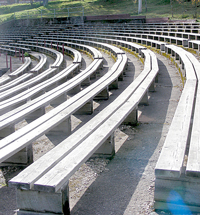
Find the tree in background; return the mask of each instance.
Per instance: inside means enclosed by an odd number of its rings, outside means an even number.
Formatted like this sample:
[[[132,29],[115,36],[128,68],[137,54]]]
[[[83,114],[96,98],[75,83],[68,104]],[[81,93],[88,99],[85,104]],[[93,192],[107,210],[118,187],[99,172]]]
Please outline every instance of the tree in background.
[[[192,0],[192,4],[193,4],[195,8],[194,12],[195,11],[194,17],[197,18],[197,8],[199,7],[198,2],[200,2],[200,0]]]
[[[182,9],[184,14],[185,10],[184,12],[184,5],[183,4],[185,1],[190,2],[194,5],[194,18],[197,18],[197,8],[199,7],[198,2],[199,4],[200,0],[175,0],[180,4],[181,4],[183,9]]]
[[[43,6],[46,6],[48,4],[48,0],[43,0]]]

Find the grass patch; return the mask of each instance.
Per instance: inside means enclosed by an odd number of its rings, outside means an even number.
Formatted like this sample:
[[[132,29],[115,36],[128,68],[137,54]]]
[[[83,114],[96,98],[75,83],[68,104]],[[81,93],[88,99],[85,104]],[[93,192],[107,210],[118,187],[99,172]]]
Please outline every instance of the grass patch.
[[[0,6],[0,22],[8,21],[14,18],[14,12],[17,19],[29,16],[31,18],[41,18],[41,10],[44,15],[53,17],[55,12],[56,16],[68,16],[68,10],[63,8],[72,7],[77,7],[84,6],[84,15],[95,15],[118,14],[123,14],[138,15],[138,3],[132,0],[107,0],[109,1],[101,0],[86,0],[82,1],[64,0],[53,0],[55,1],[50,1],[46,7],[40,5],[40,2],[35,2],[31,5],[32,4],[17,4],[2,6]],[[145,2],[143,1],[142,13],[139,15],[143,15],[148,18],[157,17],[169,17],[175,19],[193,19],[194,14],[195,12],[194,5],[187,1],[180,5],[177,1],[173,1],[173,11],[170,4],[170,0],[147,0],[147,10],[146,12]],[[200,10],[200,6],[197,9],[197,18],[199,18]],[[81,10],[79,9],[73,9],[76,10]]]

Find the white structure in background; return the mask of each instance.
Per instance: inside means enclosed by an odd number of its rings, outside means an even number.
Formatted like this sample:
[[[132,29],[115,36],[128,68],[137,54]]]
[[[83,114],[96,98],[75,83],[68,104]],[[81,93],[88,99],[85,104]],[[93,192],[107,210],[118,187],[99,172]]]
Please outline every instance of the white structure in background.
[[[138,0],[138,14],[142,12],[142,0]]]

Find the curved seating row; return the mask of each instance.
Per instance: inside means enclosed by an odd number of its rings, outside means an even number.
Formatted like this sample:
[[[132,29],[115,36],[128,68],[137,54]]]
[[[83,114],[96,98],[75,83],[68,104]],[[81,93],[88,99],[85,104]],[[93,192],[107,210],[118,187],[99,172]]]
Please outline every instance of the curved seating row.
[[[26,59],[24,64],[12,73],[8,75],[8,76],[1,80],[0,81],[0,85],[3,85],[1,86],[0,87],[0,92],[4,91],[13,87],[27,80],[32,78],[33,76],[33,74],[29,73],[30,71],[27,71],[27,66],[29,69],[28,61],[27,63],[27,58],[24,59]],[[39,54],[39,56],[38,61],[40,57],[40,59],[39,63],[34,67],[37,68],[41,70],[46,63],[46,56],[42,54]],[[13,80],[13,78],[15,78],[17,76],[15,72],[20,73],[24,73],[24,74],[17,78]],[[26,70],[27,73],[25,73]],[[32,71],[33,69],[30,70]]]
[[[199,144],[197,137],[199,134],[199,129],[196,124],[199,120],[198,116],[199,108],[198,104],[199,102],[199,84],[198,84],[200,72],[200,63],[192,54],[178,47],[168,45],[166,47],[171,55],[182,64],[185,71],[186,80],[184,86],[178,105],[171,124],[166,138],[159,158],[155,168],[155,174],[156,178],[155,183],[155,208],[165,210],[171,207],[178,211],[180,208],[186,211],[193,212],[200,212],[200,201],[198,189],[200,184],[199,181],[199,161],[197,148]],[[184,205],[180,202],[184,202]]]
[[[40,211],[41,213],[45,210],[55,213],[68,213],[68,199],[67,184],[69,178],[79,166],[89,158],[105,141],[110,136],[109,140],[106,144],[109,149],[108,155],[112,156],[114,154],[113,145],[113,135],[110,135],[114,130],[126,117],[131,115],[132,119],[136,119],[136,109],[139,102],[146,93],[147,88],[152,84],[158,71],[155,61],[155,56],[149,53],[151,60],[149,60],[153,66],[147,69],[152,71],[150,76],[146,76],[141,83],[141,87],[136,88],[133,94],[129,97],[127,101],[123,101],[111,115],[109,111],[113,109],[118,101],[121,101],[122,96],[116,100],[116,103],[109,106],[96,117],[80,129],[78,135],[75,133],[71,135],[54,149],[41,158],[9,182],[10,186],[14,186],[18,188],[17,192],[20,200],[18,203],[21,213],[29,211]],[[156,168],[156,176],[155,207],[158,209],[166,209],[166,198],[172,189],[184,192],[182,197],[193,211],[199,211],[198,207],[200,202],[198,198],[199,194],[196,188],[199,184],[197,176],[199,176],[198,154],[196,147],[196,142],[198,138],[198,128],[191,123],[193,118],[197,118],[193,123],[198,126],[198,99],[198,73],[199,63],[194,56],[178,47],[164,43],[163,55],[167,55],[170,53],[182,64],[182,69],[185,69],[186,80],[182,94],[169,132],[158,162]],[[84,42],[86,38],[79,40],[69,38],[69,41],[78,41],[88,45],[95,44],[94,42]],[[152,45],[144,41],[151,41],[145,37],[140,42],[146,45]],[[146,58],[145,62],[148,62],[148,55],[146,50],[140,50],[144,54]],[[117,65],[119,59],[124,57],[124,54],[117,54],[118,58],[115,65]],[[65,143],[70,141],[75,144],[71,148]],[[25,146],[21,138],[15,143]],[[70,163],[70,166],[65,168],[66,171],[61,171],[66,163]],[[70,127],[68,118],[63,125]],[[127,41],[118,43],[125,45],[130,48]],[[33,176],[29,174],[34,169],[38,169]],[[56,202],[49,207],[50,203],[53,198]],[[53,157],[58,152],[62,152],[57,158]],[[186,160],[186,156],[188,156],[188,161],[187,165],[183,164]],[[51,39],[48,36],[46,41],[52,41],[56,38]],[[105,152],[105,145],[104,149],[100,149],[99,153]],[[62,44],[64,39],[56,39]],[[100,44],[106,40],[101,38],[101,42],[95,42]],[[37,197],[36,203],[30,199]],[[39,132],[42,126],[34,130]],[[29,205],[27,205],[25,199],[28,199]],[[66,110],[60,113],[66,114]],[[41,166],[41,162],[47,165]],[[191,200],[190,196],[196,196]],[[177,127],[180,128],[177,134]],[[54,114],[54,109],[50,114]],[[58,202],[61,206],[57,207]],[[103,124],[101,122],[103,115]],[[169,203],[173,205],[174,201]],[[157,44],[159,41],[153,42]],[[62,106],[68,102],[67,100]],[[66,151],[62,151],[64,147]],[[45,201],[41,200],[45,197]],[[88,134],[85,130],[88,129]],[[113,39],[105,41],[107,42]]]
[[[32,63],[31,59],[30,57],[26,57],[24,58],[25,62],[22,64],[23,65],[16,70],[9,74],[9,78],[10,76],[13,80],[14,79],[20,76],[29,70]]]
[[[35,74],[33,75],[41,73],[45,66],[47,62],[47,56],[43,54],[39,54],[39,63],[33,68],[28,72]]]
[[[70,92],[80,91],[81,84],[85,84],[86,80],[101,68],[103,60],[101,59],[95,59],[88,67],[79,74],[67,81],[65,81],[67,76],[71,76],[72,73],[78,69],[79,65],[77,64],[73,64],[69,66],[57,75],[52,78],[56,85],[51,86],[51,88],[47,88],[43,82],[42,89],[46,91],[49,90],[49,91],[42,95],[25,104],[20,106],[20,107],[8,112],[1,116],[1,120],[0,125],[1,135],[10,133],[14,129],[10,130],[14,125],[16,123],[23,119],[35,119],[45,113],[44,109],[46,105],[50,104],[54,106],[60,104],[66,100],[66,94]],[[51,84],[51,80],[48,80],[46,84],[48,87],[50,82]],[[33,94],[34,92],[33,90],[29,93]],[[92,110],[89,109],[90,114]],[[88,80],[86,84],[89,84]],[[38,86],[37,89],[38,91]]]
[[[18,85],[1,93],[0,97],[0,101],[11,99],[13,99],[13,97],[11,98],[9,97],[16,95],[16,93],[19,97],[20,93],[19,95],[20,92],[24,93],[24,89],[27,89],[34,85],[43,81],[57,72],[62,65],[63,60],[63,56],[61,53],[54,50],[51,51],[49,48],[40,47],[36,47],[40,50],[46,50],[46,52],[51,53],[56,58],[54,62],[49,69],[46,70],[42,73],[34,77],[29,80],[25,81],[25,82]],[[2,104],[1,102],[0,105]]]
[[[199,143],[198,139],[199,133],[198,125],[199,119],[199,90],[198,83],[200,71],[199,72],[200,65],[199,61],[190,53],[176,46],[164,44],[162,51],[165,51],[166,55],[171,54],[174,58],[174,62],[178,60],[181,64],[182,68],[185,72],[186,80],[182,94],[175,114],[171,125],[155,170],[156,177],[155,188],[155,209],[168,209],[169,205],[173,207],[180,208],[188,207],[190,211],[196,212],[200,211],[199,207],[200,203],[199,193],[197,188],[199,187],[199,175],[200,167],[199,169],[198,149]],[[176,195],[171,194],[172,190],[176,191],[180,196],[186,205],[182,205],[177,202]],[[86,34],[82,37],[74,36],[65,37],[68,39],[70,37],[82,39],[95,40],[94,37],[90,37],[90,34]],[[93,35],[101,38],[97,41],[111,42],[112,39],[103,38],[99,35]],[[131,39],[128,37],[120,37],[126,40]],[[104,37],[112,37],[112,35],[104,35]],[[169,196],[170,196],[172,201],[168,202]],[[194,44],[199,42],[194,40]],[[146,42],[150,39],[146,38]],[[191,198],[191,196],[195,196],[195,198]]]
[[[9,182],[9,186],[18,187],[17,192],[22,203],[25,198],[29,198],[32,194],[37,196],[40,200],[46,195],[46,203],[38,201],[35,204],[32,200],[30,205],[18,203],[19,211],[25,210],[42,212],[42,211],[46,210],[52,198],[55,198],[56,203],[51,204],[51,208],[47,210],[52,213],[60,213],[62,214],[69,213],[68,184],[69,177],[96,151],[101,154],[102,152],[108,156],[113,156],[114,152],[113,132],[126,118],[129,123],[134,124],[137,120],[136,113],[137,106],[152,84],[158,72],[157,60],[154,54],[146,50],[142,50],[145,57],[145,67],[143,71],[123,93],[118,98],[91,120],[87,123],[52,150],[38,160]],[[28,177],[29,173],[34,167],[38,170],[32,177]],[[123,70],[125,67],[126,61],[116,69]],[[118,60],[122,60],[125,54],[118,54]],[[52,171],[58,175],[52,180]],[[41,162],[43,163],[47,158],[49,162],[45,162],[46,165],[40,166]],[[103,82],[107,81],[108,75],[107,73],[105,78]],[[63,163],[65,163],[64,171],[60,171],[63,167]],[[56,206],[59,201],[60,207]],[[106,139],[110,139],[107,143]],[[68,165],[66,167],[66,161]]]
[[[23,51],[24,54],[26,52],[29,53],[32,51],[30,49],[22,47],[16,47],[14,44],[16,43],[11,43],[8,45],[1,45],[2,48],[6,48],[18,51],[21,50],[19,51]]]
[[[108,96],[108,91],[107,93],[108,86],[112,84],[123,72],[126,66],[127,62],[127,58],[125,54],[118,54],[118,59],[112,67],[110,71],[108,72],[94,83],[89,86],[77,94],[54,109],[42,116],[35,120],[31,123],[23,128],[4,138],[0,142],[0,149],[1,153],[0,158],[1,163],[28,145],[36,139],[49,131],[63,131],[68,135],[71,131],[71,127],[70,118],[71,114],[72,114],[81,108],[87,103],[92,104],[92,99],[103,91],[105,91],[107,100]],[[89,104],[90,113],[92,108]]]

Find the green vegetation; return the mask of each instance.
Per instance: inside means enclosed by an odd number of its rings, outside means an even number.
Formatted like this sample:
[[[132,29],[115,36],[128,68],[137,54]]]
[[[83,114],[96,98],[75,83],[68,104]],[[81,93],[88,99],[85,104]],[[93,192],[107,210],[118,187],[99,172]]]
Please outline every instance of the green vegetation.
[[[46,7],[40,5],[40,2],[35,2],[31,5],[30,3],[22,4],[16,4],[4,6],[0,6],[0,22],[4,22],[16,18],[16,19],[23,18],[40,18],[41,16],[46,17],[54,17],[68,16],[69,11],[71,16],[81,15],[82,14],[75,11],[82,11],[82,8],[75,8],[68,11],[67,7],[84,7],[84,15],[94,15],[117,14],[125,14],[138,15],[138,5],[137,0],[81,0],[51,0]],[[195,15],[195,10],[197,13],[196,17],[199,18],[200,12],[198,5],[197,6],[197,12],[195,9],[195,5],[190,2],[182,0],[177,1],[175,0],[146,0],[147,4],[146,6],[144,0],[143,1],[143,9],[140,15],[144,15],[148,18],[157,17],[169,17],[175,19],[192,19]],[[171,6],[170,2],[174,2]]]
[[[24,55],[24,57],[29,57],[29,53],[25,52]]]

